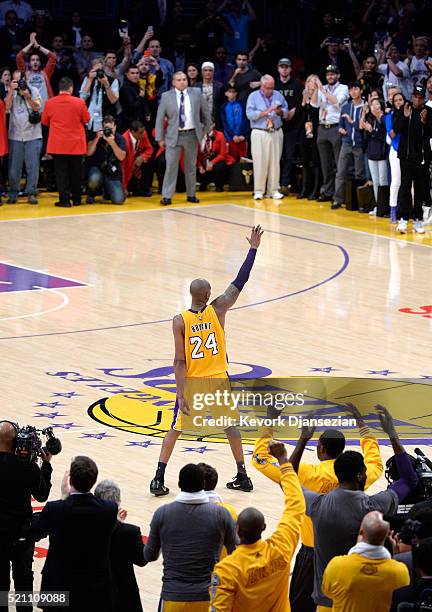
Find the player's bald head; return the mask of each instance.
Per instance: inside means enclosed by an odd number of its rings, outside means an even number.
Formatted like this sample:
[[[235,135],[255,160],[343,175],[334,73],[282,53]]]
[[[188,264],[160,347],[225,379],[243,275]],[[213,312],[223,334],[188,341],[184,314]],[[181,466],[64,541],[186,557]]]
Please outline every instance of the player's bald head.
[[[200,301],[206,303],[210,297],[211,289],[210,283],[204,279],[196,279],[191,282],[190,289],[190,293],[192,297],[196,301]]]
[[[13,443],[16,436],[16,432],[15,428],[10,422],[0,421],[0,451],[7,452],[12,452],[13,448]]]
[[[241,541],[245,543],[253,543],[260,539],[262,533],[266,528],[264,516],[259,510],[250,507],[243,510],[239,515],[237,521],[237,530]]]
[[[390,526],[388,522],[384,520],[381,512],[377,511],[372,511],[365,515],[360,526],[360,534],[363,538],[364,541],[372,545],[379,546],[383,544],[390,530]]]

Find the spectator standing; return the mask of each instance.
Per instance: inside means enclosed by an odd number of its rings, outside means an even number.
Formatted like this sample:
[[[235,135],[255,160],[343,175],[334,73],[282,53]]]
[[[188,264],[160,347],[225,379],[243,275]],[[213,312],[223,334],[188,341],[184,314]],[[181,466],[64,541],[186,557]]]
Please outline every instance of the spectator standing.
[[[103,480],[97,484],[94,494],[95,498],[117,504],[118,509],[117,520],[111,536],[110,551],[110,560],[112,576],[114,587],[114,612],[143,612],[139,590],[134,570],[134,565],[141,567],[145,565],[144,554],[144,547],[140,527],[125,522],[128,511],[120,507],[121,499],[121,493],[119,487],[112,480]]]
[[[63,490],[66,499],[47,503],[31,527],[31,534],[36,540],[49,536],[49,547],[42,574],[41,591],[63,590],[69,592],[69,611],[74,612],[90,612],[98,609],[107,612],[113,612],[113,593],[110,562],[110,551],[111,537],[116,524],[118,508],[116,503],[96,498],[90,491],[97,480],[98,470],[94,461],[88,457],[76,456],[71,463],[68,480],[64,479]],[[50,99],[45,108],[45,112],[51,103]]]
[[[8,11],[14,11],[17,16],[19,26],[22,27],[32,18],[33,12],[31,5],[23,0],[5,0],[2,2],[0,2],[0,25],[5,25],[5,21],[6,15]]]
[[[55,33],[52,39],[51,47],[56,58],[56,67],[59,68],[61,67],[61,61],[63,52],[65,49],[65,44],[64,35],[60,33]]]
[[[373,55],[365,58],[362,64],[362,68],[357,75],[357,79],[361,85],[363,95],[367,98],[372,91],[378,90],[382,98],[383,84],[384,79],[382,74],[378,69],[377,59]]]
[[[342,138],[342,142],[337,165],[337,172],[335,182],[335,192],[332,207],[330,208],[335,209],[340,208],[345,198],[345,180],[350,167],[354,166],[355,179],[360,180],[364,179],[364,164],[363,137],[360,125],[364,106],[360,81],[356,81],[349,86],[350,101],[344,104],[341,109],[341,113],[339,125],[339,132]]]
[[[198,65],[194,62],[192,62],[187,64],[186,69],[186,73],[188,81],[188,86],[191,87],[197,87],[199,83],[200,74]]]
[[[8,151],[8,136],[6,122],[6,112],[4,100],[0,98],[0,207],[2,204],[1,195],[4,189],[3,182],[3,158],[7,155]]]
[[[391,106],[390,111],[386,113],[385,120],[387,135],[387,142],[390,146],[389,153],[389,160],[391,173],[390,194],[389,199],[391,223],[393,224],[397,223],[397,207],[399,190],[401,182],[401,178],[400,161],[397,154],[400,138],[400,134],[396,134],[393,129],[393,119],[396,112],[403,108],[406,100],[402,93],[396,89],[389,89],[389,95],[388,102]]]
[[[329,65],[336,66],[339,76],[342,75],[343,79],[349,81],[353,80],[356,76],[360,69],[357,59],[352,49],[350,39],[345,40],[349,44],[341,44],[340,38],[331,36],[324,39],[320,47],[319,62],[316,69],[321,77],[327,74],[327,68]],[[348,53],[350,60],[347,56]]]
[[[264,515],[254,508],[247,508],[238,515],[237,532],[241,543],[235,551],[216,564],[212,576],[210,609],[219,610],[247,610],[251,612],[268,612],[272,610],[289,610],[288,595],[290,572],[290,564],[298,542],[299,534],[305,510],[305,505],[300,484],[288,457],[283,443],[272,441],[269,445],[269,452],[279,461],[281,476],[280,483],[285,499],[284,511],[276,530],[268,539],[262,541],[261,536],[266,527]]]
[[[47,147],[47,153],[53,155],[57,186],[59,193],[59,201],[54,204],[60,207],[68,207],[81,204],[81,169],[83,156],[86,152],[85,126],[90,120],[90,115],[83,99],[72,97],[74,83],[67,77],[60,79],[59,88],[59,95],[47,100],[42,116],[42,124],[49,126],[49,133]]]
[[[116,126],[114,116],[107,115],[103,118],[102,129],[96,132],[95,137],[88,142],[87,153],[87,164],[88,168],[87,179],[87,203],[90,204],[94,203],[94,199],[97,192],[102,188],[107,198],[114,204],[123,204],[126,196],[123,186],[123,178],[122,163],[125,159],[127,147],[124,137],[116,132]]]
[[[254,200],[260,200],[264,197],[271,197],[275,200],[279,200],[285,196],[279,191],[280,164],[283,142],[282,121],[288,117],[288,106],[282,94],[274,90],[275,83],[273,77],[265,74],[261,79],[261,85],[260,90],[249,95],[246,108],[246,114],[251,123],[251,145],[254,175]]]
[[[126,155],[122,163],[123,179],[123,185],[126,192],[130,192],[134,195],[148,197],[152,197],[152,182],[154,170],[152,160],[153,152],[153,148],[143,124],[138,121],[133,121],[129,129],[123,135],[126,145]]]
[[[169,609],[169,602],[193,602],[193,612],[209,612],[209,590],[212,570],[220,555],[223,544],[230,554],[235,548],[235,525],[227,509],[210,502],[207,494],[204,490],[204,473],[198,465],[188,464],[180,470],[179,477],[180,492],[172,503],[159,507],[153,516],[150,527],[150,533],[144,551],[145,560],[148,562],[156,560],[162,550],[164,564],[160,607]],[[176,609],[174,603],[172,609]]]
[[[29,85],[38,89],[41,99],[41,104],[40,111],[42,112],[45,103],[47,99],[53,96],[50,80],[54,72],[56,64],[56,58],[53,53],[39,44],[36,38],[36,33],[30,34],[30,43],[18,53],[16,59],[17,69],[26,74],[26,79]],[[47,57],[47,61],[45,68],[42,68],[40,53]],[[26,71],[25,56],[29,53],[29,67]]]
[[[334,65],[328,65],[326,73],[327,84],[323,86],[321,82],[313,81],[312,86],[314,90],[311,100],[311,105],[319,109],[319,122],[317,142],[323,178],[323,183],[318,201],[332,201],[334,194],[334,182],[335,170],[337,166],[341,144],[341,136],[339,132],[339,125],[342,105],[348,100],[348,87],[339,82],[340,73],[338,67]]]
[[[393,596],[392,604],[390,612],[397,612],[404,608],[399,608],[399,604],[411,604],[408,609],[413,609],[413,606],[417,606],[424,602],[426,607],[432,587],[432,536],[423,540],[415,549],[415,567],[416,573],[420,578],[411,584],[394,591]]]
[[[156,139],[161,147],[166,147],[165,153],[166,159],[166,170],[163,183],[161,204],[169,205],[175,190],[181,151],[184,151],[184,168],[188,201],[194,203],[200,202],[195,194],[196,184],[196,177],[197,145],[201,143],[204,135],[210,131],[211,119],[207,103],[199,90],[195,88],[188,88],[186,75],[180,72],[174,74],[173,83],[173,89],[164,93],[159,106],[156,121]],[[165,119],[167,119],[166,135],[164,131]]]
[[[302,163],[302,185],[301,190],[297,197],[299,199],[307,197],[310,200],[315,200],[319,197],[320,191],[320,162],[317,145],[317,141],[319,120],[319,109],[312,106],[311,101],[315,91],[318,86],[319,80],[318,75],[312,74],[307,77],[303,93],[301,105],[302,128],[300,139],[300,151]]]
[[[235,86],[238,93],[238,100],[245,108],[250,92],[260,87],[261,74],[255,69],[250,67],[248,61],[248,54],[245,52],[240,52],[235,55],[235,61],[236,67],[229,80],[229,84]]]
[[[407,568],[401,563],[391,558],[391,554],[384,545],[385,541],[390,534],[390,525],[377,510],[365,515],[362,521],[357,544],[350,549],[347,555],[334,557],[326,567],[323,577],[322,589],[324,594],[332,600],[332,611],[337,612],[362,612],[367,609],[371,612],[388,612],[394,591],[409,584],[409,574]]]
[[[158,91],[163,82],[163,74],[161,69],[156,60],[149,55],[144,55],[139,61],[137,65],[139,72],[139,88],[145,92],[144,98],[147,103],[147,107],[150,118],[148,122],[148,128],[149,130],[153,129],[155,123],[158,103]],[[154,65],[155,69],[154,74],[150,69],[151,65]]]
[[[399,52],[396,46],[391,43],[389,46],[384,48],[380,59],[381,61],[378,66],[377,71],[384,76],[383,92],[385,102],[388,102],[388,90],[392,87],[398,87],[405,97],[409,96],[410,86],[410,73],[407,64],[401,61]]]
[[[218,130],[221,125],[220,113],[223,93],[223,84],[214,80],[214,63],[207,61],[201,65],[201,72],[202,80],[196,86],[202,91],[203,95],[207,102],[213,122]]]
[[[397,228],[398,233],[406,233],[408,220],[413,217],[415,233],[424,234],[423,219],[423,203],[426,202],[430,206],[430,184],[429,164],[432,156],[430,141],[432,134],[432,108],[425,106],[426,90],[422,85],[415,85],[411,105],[407,103],[394,115],[393,126],[394,132],[401,135],[398,148],[398,155],[400,162],[401,177],[400,196],[400,218]],[[414,206],[411,192],[412,186],[414,189]]]
[[[231,63],[226,61],[226,49],[222,46],[218,46],[214,54],[214,61],[213,61],[215,68],[215,80],[219,81],[225,85],[231,77],[236,67],[235,65]]]
[[[71,19],[70,24],[66,33],[68,42],[75,50],[79,49],[81,44],[81,40],[84,34],[84,31],[81,18],[79,11],[73,11],[71,15]]]
[[[150,118],[150,107],[146,99],[146,91],[140,85],[140,73],[137,65],[131,64],[127,70],[123,84],[120,89],[119,99],[122,110],[122,131],[126,131],[131,125],[132,121],[139,121],[145,124]]]
[[[92,60],[90,71],[83,81],[80,90],[80,96],[85,102],[88,108],[90,116],[90,120],[87,126],[88,131],[96,132],[101,129],[103,117],[106,115],[116,116],[116,105],[119,98],[119,83],[117,79],[106,74],[104,64],[104,59],[100,57]]]
[[[241,157],[246,157],[248,144],[247,139],[248,128],[246,124],[247,119],[242,105],[237,100],[237,89],[232,85],[228,84],[225,89],[225,93],[227,100],[221,107],[221,120],[225,138],[227,142],[229,157],[235,162],[239,161]]]
[[[216,187],[216,192],[223,192],[223,188],[227,175],[227,163],[228,159],[227,152],[227,144],[223,132],[217,130],[212,128],[205,138],[200,148],[197,161],[199,174],[200,190],[205,192],[210,182],[214,182]]]
[[[12,77],[10,69],[7,67],[2,67],[0,70],[0,99],[4,100],[10,88]]]
[[[32,568],[34,549],[34,542],[27,540],[18,540],[27,534],[32,518],[31,496],[40,502],[45,502],[48,498],[51,487],[51,478],[52,468],[50,463],[51,454],[43,452],[41,468],[35,460],[28,462],[15,455],[14,446],[17,433],[14,424],[6,421],[0,421],[0,575],[0,590],[7,593],[10,588],[10,581],[11,565],[14,582],[14,591],[33,591],[33,575]],[[17,606],[18,612],[24,612],[30,608]],[[7,612],[8,606],[0,607],[1,612]]]
[[[18,20],[16,12],[13,10],[8,10],[5,15],[5,22],[0,29],[0,56],[2,64],[5,64],[9,66],[14,66],[16,57],[17,54],[22,47],[24,40],[23,32],[21,28],[19,28],[17,24]]]
[[[59,82],[64,77],[70,78],[74,84],[74,92],[78,93],[79,78],[75,63],[74,54],[73,50],[70,48],[63,48],[61,52],[58,55],[59,61],[56,60],[56,66],[52,77],[51,78],[51,84],[54,96],[59,94]]]
[[[303,127],[302,123],[301,108],[303,93],[303,86],[299,81],[291,76],[292,68],[291,60],[287,58],[281,58],[278,62],[277,70],[278,74],[275,79],[275,90],[280,92],[286,100],[289,110],[287,118],[283,125],[283,146],[281,172],[281,193],[288,196],[291,173],[296,145],[300,138],[300,132]]]
[[[410,76],[409,85],[410,89],[408,93],[408,97],[412,95],[417,84],[424,85],[429,77],[431,72],[432,64],[432,57],[429,56],[428,52],[429,40],[425,37],[418,37],[414,39],[413,48],[413,55],[408,57],[406,61],[409,69]]]
[[[159,40],[153,38],[149,40],[147,48],[150,52],[151,56],[155,59],[163,74],[164,80],[158,91],[158,97],[160,101],[162,93],[170,89],[174,73],[174,67],[171,61],[161,56],[162,48]],[[156,74],[156,65],[152,65],[151,68],[152,73]]]
[[[344,451],[335,461],[334,468],[339,484],[337,488],[324,495],[320,495],[305,488],[303,490],[306,502],[306,515],[312,519],[315,545],[314,552],[314,589],[313,596],[315,603],[323,608],[332,606],[331,600],[322,593],[322,577],[326,567],[333,557],[345,554],[356,544],[358,533],[362,519],[370,511],[377,510],[385,514],[394,514],[398,506],[417,485],[418,479],[416,474],[394,427],[392,417],[384,407],[376,406],[383,429],[390,439],[401,478],[392,484],[387,490],[370,496],[364,493],[366,478],[366,469],[362,455],[355,451]],[[302,435],[291,457],[294,469],[298,469],[297,460],[300,460],[309,436],[313,435],[313,429],[304,428]]]
[[[231,29],[224,32],[223,44],[227,52],[229,59],[233,57],[238,53],[249,48],[249,24],[256,21],[256,15],[249,1],[235,0],[223,0],[222,4],[218,7],[218,12],[222,14]],[[224,11],[229,3],[230,8],[228,11]]]
[[[81,81],[90,70],[92,65],[92,61],[97,58],[97,54],[93,51],[94,43],[91,35],[87,33],[82,36],[80,48],[76,51],[74,56],[77,69]]]
[[[195,26],[195,30],[197,38],[197,47],[200,51],[201,55],[206,58],[211,57],[222,44],[224,33],[232,34],[232,28],[229,24],[224,16],[217,12],[218,3],[217,0],[207,0],[203,13],[197,17],[197,21]]]
[[[10,112],[9,129],[9,189],[8,204],[16,203],[20,185],[24,162],[27,175],[26,184],[26,192],[29,204],[37,204],[37,187],[39,178],[40,158],[42,147],[42,133],[40,118],[36,121],[41,103],[41,98],[38,90],[34,87],[29,87],[20,71],[14,71],[9,92],[5,99],[6,110]]]
[[[125,73],[131,62],[132,53],[130,40],[124,37],[122,46],[123,50],[123,58],[121,62],[117,64],[117,53],[113,50],[108,50],[105,55],[104,60],[104,69],[107,76],[118,80],[119,86],[122,84]]]

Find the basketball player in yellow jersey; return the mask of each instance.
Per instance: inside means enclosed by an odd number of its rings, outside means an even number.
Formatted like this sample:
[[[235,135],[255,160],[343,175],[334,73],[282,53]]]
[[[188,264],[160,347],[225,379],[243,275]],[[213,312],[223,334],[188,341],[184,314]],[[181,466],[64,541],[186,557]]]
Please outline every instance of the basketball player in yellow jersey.
[[[167,495],[169,491],[164,482],[165,470],[176,442],[182,432],[181,421],[182,414],[188,415],[190,411],[184,396],[185,382],[186,378],[220,379],[227,378],[228,365],[227,360],[224,328],[226,312],[234,305],[250,274],[263,232],[260,225],[252,228],[249,240],[250,248],[236,278],[228,287],[224,293],[208,304],[211,292],[210,282],[203,279],[195,279],[190,286],[192,301],[191,308],[174,317],[173,322],[173,329],[175,349],[174,368],[176,383],[176,403],[172,425],[163,442],[156,473],[150,485],[150,492],[157,496]],[[227,488],[249,492],[254,488],[246,472],[240,432],[233,425],[225,430],[237,467],[237,475],[227,484]]]

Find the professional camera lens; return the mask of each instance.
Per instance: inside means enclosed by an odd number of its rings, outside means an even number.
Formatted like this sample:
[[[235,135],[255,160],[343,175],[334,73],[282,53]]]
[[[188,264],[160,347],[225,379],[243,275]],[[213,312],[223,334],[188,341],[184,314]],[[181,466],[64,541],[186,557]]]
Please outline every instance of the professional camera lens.
[[[98,79],[101,79],[105,77],[105,73],[103,69],[99,69],[96,71],[96,75]]]
[[[103,128],[103,133],[105,137],[108,137],[112,135],[113,133],[112,129],[108,127],[104,127],[106,128]]]

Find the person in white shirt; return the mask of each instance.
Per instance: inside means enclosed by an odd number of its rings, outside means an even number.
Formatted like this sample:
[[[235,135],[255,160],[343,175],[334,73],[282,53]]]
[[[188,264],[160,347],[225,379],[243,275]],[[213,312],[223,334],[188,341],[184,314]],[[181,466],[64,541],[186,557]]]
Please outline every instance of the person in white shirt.
[[[385,102],[388,102],[388,91],[391,86],[399,88],[402,94],[406,97],[408,97],[411,86],[410,81],[411,80],[410,71],[407,65],[401,61],[399,51],[395,45],[390,45],[387,49],[382,52],[377,70],[381,74],[384,76],[383,92]]]
[[[432,58],[428,54],[428,46],[429,42],[426,37],[418,37],[414,39],[413,48],[413,56],[405,60],[410,72],[410,76],[408,98],[410,98],[416,85],[423,85],[430,76],[432,69]]]
[[[323,183],[318,201],[332,201],[335,189],[335,170],[337,166],[341,144],[341,135],[339,131],[339,124],[342,106],[348,99],[349,94],[347,86],[339,82],[340,75],[337,66],[329,65],[326,71],[327,84],[323,85],[317,78],[312,84],[313,92],[311,99],[311,106],[319,109],[319,122],[317,144],[323,177]]]

